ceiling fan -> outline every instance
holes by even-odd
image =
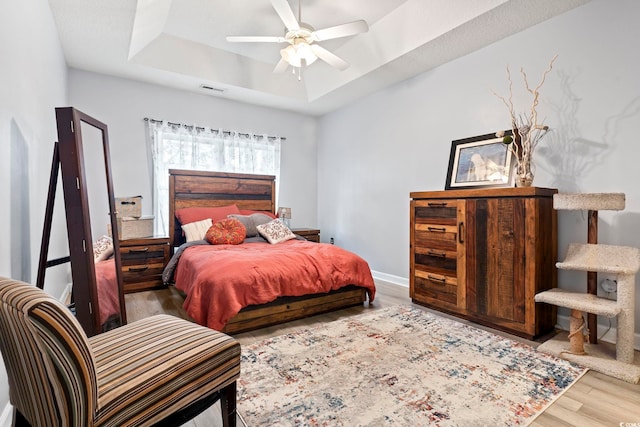
[[[364,19],[319,30],[315,30],[312,26],[301,21],[301,10],[299,2],[297,20],[287,0],[271,0],[272,5],[286,27],[285,37],[279,36],[226,36],[228,42],[289,43],[286,47],[280,51],[281,58],[273,70],[274,73],[284,72],[289,66],[293,66],[293,72],[298,71],[298,76],[300,80],[300,71],[303,66],[312,64],[317,58],[342,71],[350,65],[338,56],[316,43],[322,41],[354,35],[368,31],[368,26]]]

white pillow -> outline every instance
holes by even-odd
[[[267,223],[256,226],[256,228],[259,234],[272,244],[276,244],[284,241],[296,238],[295,234],[279,219],[275,219]]]
[[[188,242],[199,240],[203,240],[207,231],[212,225],[212,218],[206,218],[206,219],[182,225],[182,229],[185,235],[187,243]]]
[[[113,241],[109,236],[103,235],[93,244],[93,248],[94,260],[95,263],[108,259],[114,252]]]

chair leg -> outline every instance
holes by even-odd
[[[234,382],[222,389],[221,392],[220,401],[223,425],[223,427],[236,427],[236,394],[237,390],[236,383],[234,380]]]
[[[15,427],[28,427],[31,425],[30,424],[24,416],[15,408],[14,409],[13,424],[11,424]]]

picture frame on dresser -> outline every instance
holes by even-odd
[[[513,172],[515,161],[515,157],[508,145],[503,143],[503,137],[498,137],[493,133],[452,141],[447,174],[444,190],[503,187],[514,187],[514,176]],[[511,130],[504,131],[505,136],[513,134]]]

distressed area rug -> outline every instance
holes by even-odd
[[[321,326],[271,338],[242,348],[241,373],[238,385],[238,409],[249,426],[426,426],[505,426],[526,425],[587,370],[563,360],[540,352],[527,345],[454,321],[406,306],[393,306],[325,324]]]

